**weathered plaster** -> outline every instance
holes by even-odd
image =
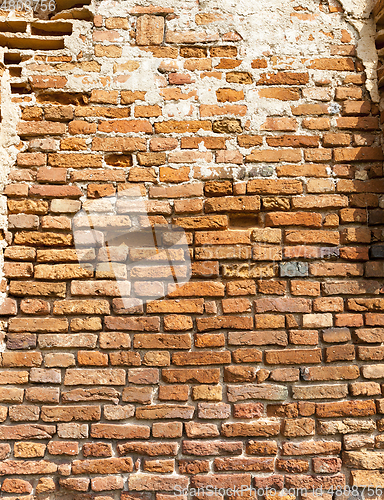
[[[201,0],[198,5],[195,1],[177,2],[169,0],[161,3],[162,7],[171,7],[175,8],[176,18],[168,22],[170,29],[181,30],[196,29],[193,20],[198,12],[214,13],[223,18],[212,25],[204,25],[204,31],[213,35],[233,31],[238,33],[242,39],[243,63],[239,70],[247,70],[253,59],[268,54],[280,54],[276,61],[276,69],[288,69],[297,70],[304,69],[306,59],[317,55],[325,57],[330,55],[330,47],[334,42],[332,38],[343,30],[353,31],[352,35],[357,46],[357,54],[365,67],[367,79],[367,87],[373,101],[379,101],[376,79],[377,54],[374,42],[375,26],[370,16],[374,0],[346,0],[341,2],[345,12],[336,12],[329,14],[321,10],[319,2],[312,0],[273,0],[267,3],[262,0],[249,1],[215,0]],[[129,60],[138,56],[142,56],[140,68],[130,73],[124,81],[114,83],[117,88],[133,90],[140,89],[148,91],[147,97],[152,105],[160,101],[158,90],[162,85],[162,78],[157,71],[156,62],[147,54],[143,56],[141,49],[127,45],[123,52],[123,59]],[[255,91],[254,108],[249,111],[252,118],[252,129],[258,129],[267,114],[285,115],[288,111],[284,102],[259,99]],[[95,8],[95,12],[104,15],[127,15],[132,7],[138,3],[131,0],[124,2],[105,0]],[[212,103],[212,96],[221,83],[212,78],[205,78],[198,86],[199,98],[206,104]],[[112,74],[113,61],[103,62],[102,73]],[[175,109],[175,116],[185,117],[184,109]],[[73,81],[74,87],[78,88],[80,82]],[[144,6],[153,2],[138,2]],[[292,7],[296,10],[297,16],[292,14]],[[303,55],[301,64],[298,55]]]
[[[322,10],[318,0],[272,0],[267,3],[263,0],[205,0],[197,1],[166,0],[161,2],[161,7],[174,7],[176,16],[168,22],[169,30],[202,30],[213,35],[226,33],[230,31],[236,32],[242,39],[239,45],[243,62],[236,70],[245,71],[250,69],[252,60],[270,54],[279,54],[275,57],[274,70],[307,71],[307,61],[314,57],[329,57],[332,44],[343,29],[349,31],[357,48],[357,54],[364,65],[367,77],[366,85],[373,101],[378,102],[379,98],[376,79],[377,54],[374,41],[375,26],[370,14],[375,0],[340,0],[344,11],[330,14]],[[135,60],[140,62],[138,69],[126,72],[121,79],[115,79],[113,69],[116,60],[107,58],[94,58],[93,53],[91,23],[74,20],[72,36],[64,36],[65,48],[75,57],[81,49],[84,56],[97,61],[101,67],[100,73],[89,73],[85,78],[81,69],[74,68],[69,71],[59,72],[68,78],[68,87],[74,91],[89,91],[95,88],[108,88],[145,91],[148,104],[162,103],[161,88],[167,84],[159,70],[159,61],[139,47],[132,47],[128,42],[124,47],[119,63]],[[289,102],[259,97],[257,88],[237,85],[245,91],[248,105],[248,129],[257,133],[267,116],[292,116]],[[10,104],[7,71],[3,77],[4,97],[7,103],[3,106],[2,145],[1,154],[4,158],[0,182],[5,183],[9,168],[15,160],[17,139],[15,128],[18,117],[17,106]],[[94,3],[91,7],[95,14],[129,17],[129,12],[135,4],[148,5],[154,2],[104,0],[98,4]],[[201,104],[215,104],[215,92],[224,83],[210,76],[185,87],[187,91],[196,90]],[[164,119],[172,118],[179,119],[186,117],[197,118],[196,111],[191,111],[190,104],[182,102],[168,103],[163,108]],[[204,12],[217,14],[220,19],[212,25],[196,26],[194,22],[195,15]],[[330,103],[330,113],[337,113],[340,107],[335,103]],[[28,63],[23,63],[23,78],[28,78]],[[326,76],[326,72],[310,70],[319,78]],[[46,65],[42,65],[42,70],[48,74],[58,74],[56,70],[46,71]],[[124,38],[129,34],[126,30],[119,30],[120,36]],[[342,83],[341,78],[332,82],[334,88]],[[307,99],[301,99],[297,104],[306,103]],[[233,142],[233,149],[239,147]]]
[[[369,18],[373,9],[374,5],[376,4],[376,0],[340,0],[340,4],[341,3],[346,14],[347,14],[357,19]]]
[[[378,57],[375,44],[376,25],[370,15],[375,4],[375,0],[339,0],[344,10],[347,20],[357,31],[359,38],[357,42],[357,55],[361,60],[364,65],[367,79],[366,86],[371,95],[372,100],[379,103],[379,96],[377,82],[377,70]]]
[[[329,57],[335,37],[340,36],[341,30],[349,31],[357,48],[357,54],[364,65],[367,77],[366,85],[373,101],[378,102],[379,98],[376,79],[377,54],[374,41],[375,27],[373,20],[369,17],[375,0],[341,0],[344,11],[330,14],[322,10],[319,0],[272,0],[267,3],[263,0],[202,0],[198,3],[194,0],[165,0],[158,3],[163,7],[174,7],[176,16],[168,22],[168,30],[195,30],[214,35],[235,32],[242,38],[239,47],[243,62],[236,70],[246,71],[250,69],[252,60],[271,54],[279,54],[275,57],[274,70],[308,71],[307,62],[314,57]],[[73,20],[73,35],[64,37],[65,50],[73,54],[74,61],[80,49],[86,58],[97,61],[101,67],[100,73],[90,73],[85,77],[81,69],[75,68],[68,71],[47,70],[46,64],[41,66],[45,74],[62,74],[68,78],[68,88],[74,91],[89,91],[95,88],[104,88],[147,91],[146,98],[148,104],[162,104],[161,89],[167,83],[159,70],[159,59],[153,58],[151,54],[129,44],[124,45],[119,64],[134,60],[141,62],[137,70],[125,72],[121,79],[116,79],[113,70],[115,59],[93,57],[91,23]],[[234,84],[234,88],[243,89],[246,95],[248,110],[245,118],[249,131],[258,132],[268,116],[292,116],[290,103],[274,99],[260,98],[258,89]],[[5,183],[9,168],[15,160],[17,139],[15,130],[18,117],[17,106],[10,103],[7,71],[3,78],[4,96],[8,103],[3,107],[2,146],[1,155],[5,156],[0,181]],[[149,1],[133,1],[104,0],[99,3],[93,3],[91,7],[95,14],[110,16],[129,16],[129,12],[136,4],[147,5],[154,3]],[[185,86],[186,91],[197,90],[200,104],[216,104],[215,91],[223,86],[223,82],[210,76]],[[193,111],[189,103],[181,101],[177,103],[167,103],[163,108],[163,119],[182,119],[186,117],[197,118],[197,110]],[[196,13],[217,13],[220,19],[212,25],[196,26],[194,21]],[[328,109],[332,113],[339,113],[339,104],[331,102]],[[308,70],[320,79],[327,75],[324,71]],[[28,78],[29,71],[27,62],[23,64],[23,78]],[[341,75],[331,83],[333,87],[341,85],[343,79]],[[230,167],[235,177],[241,172],[240,167]],[[128,30],[118,30],[122,39],[128,36]],[[227,146],[238,150],[236,142],[232,141]],[[297,104],[305,104],[308,99],[302,98]],[[204,167],[209,173],[209,163]],[[200,135],[209,134],[199,130]],[[36,73],[36,63],[33,69]]]

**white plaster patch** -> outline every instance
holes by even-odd
[[[375,103],[379,101],[376,77],[377,54],[374,42],[376,28],[370,16],[375,0],[339,0],[345,12],[337,12],[330,14],[322,10],[318,0],[241,0],[202,0],[196,1],[167,0],[155,2],[140,0],[128,0],[120,2],[116,0],[103,0],[97,7],[97,13],[108,16],[124,16],[136,5],[146,6],[156,4],[163,8],[168,7],[174,8],[176,17],[168,22],[168,30],[192,30],[223,34],[231,30],[237,32],[244,40],[239,45],[240,52],[244,55],[241,70],[249,70],[252,59],[272,54],[276,54],[276,69],[305,70],[305,58],[330,56],[330,47],[338,42],[335,36],[343,30],[352,31],[357,47],[357,54],[365,68],[367,79],[366,87]],[[144,57],[139,70],[116,87],[134,90],[154,90],[162,85],[156,79],[155,67],[143,65],[143,61],[151,59]],[[214,104],[214,91],[218,84],[224,84],[212,78],[204,78],[199,86],[201,102],[205,104]],[[211,25],[197,26],[194,21],[197,13],[215,13],[224,18]],[[124,56],[132,58],[135,49],[128,45],[124,49]],[[300,63],[300,54],[303,58]]]
[[[345,12],[355,18],[369,18],[375,4],[376,4],[376,0],[339,0]]]
[[[376,70],[378,62],[378,56],[375,44],[376,26],[372,19],[360,20],[351,19],[350,22],[355,27],[359,34],[359,39],[357,45],[357,55],[362,62],[365,68],[366,78],[366,88],[370,93],[371,97],[374,102],[379,102],[380,98],[378,89],[377,74]]]
[[[192,116],[193,108],[190,102],[180,102],[178,103],[172,103],[166,104],[163,108],[163,112],[164,116],[181,120],[188,116]]]

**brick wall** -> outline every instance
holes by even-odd
[[[248,1],[234,7],[210,0],[200,5],[191,1],[162,3],[162,7],[121,3],[78,4],[58,2],[54,14],[2,13],[0,40],[3,55],[1,139],[2,181],[8,210],[8,227],[2,219],[4,252],[0,389],[0,453],[1,497],[12,499],[186,500],[181,488],[250,486],[263,489],[384,486],[382,379],[384,375],[383,158],[372,21],[332,0],[272,1],[266,5]],[[383,45],[381,3],[375,10],[379,50]],[[156,253],[148,242],[154,232],[168,250]],[[225,498],[201,492],[192,498]],[[103,240],[112,231],[114,242]]]

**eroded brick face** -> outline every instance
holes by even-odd
[[[384,322],[383,152],[378,95],[358,48],[368,40],[347,22],[342,7],[336,2],[305,0],[302,5],[284,1],[257,7],[249,1],[230,13],[207,4],[164,5],[78,6],[64,14],[59,4],[51,20],[40,11],[40,21],[27,14],[2,18],[0,43],[4,48],[2,115],[3,149],[10,168],[4,192],[8,210],[2,289],[7,295],[1,305],[2,343],[0,381],[0,497],[88,500],[168,500],[185,488],[312,488],[384,486],[383,424]],[[159,230],[168,253],[154,252],[147,237]],[[144,204],[144,213],[128,194],[133,188]],[[116,230],[114,244],[105,245],[105,230]],[[166,228],[182,228],[183,246]],[[85,220],[89,210],[97,214],[90,227]],[[127,231],[135,235],[128,246],[123,240]],[[382,4],[373,13],[380,26]],[[117,208],[113,214],[108,206],[113,198]],[[142,259],[152,259],[152,266],[143,266]]]

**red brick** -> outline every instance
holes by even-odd
[[[105,459],[87,460],[74,460],[72,463],[72,472],[74,475],[81,474],[112,474],[121,473],[132,472],[133,468],[132,458],[103,458]]]
[[[299,162],[303,159],[300,151],[288,149],[282,149],[274,150],[255,150],[250,154],[245,157],[245,163],[265,162],[269,163],[288,162]],[[251,181],[248,184],[254,185],[256,181]]]
[[[322,218],[321,214],[304,212],[298,212],[290,214],[279,212],[270,212],[266,215],[265,222],[266,226],[292,226],[296,225],[301,226],[317,227],[321,227],[322,222]]]
[[[334,149],[334,157],[335,161],[341,163],[353,161],[378,161],[383,160],[384,157],[381,148],[369,147],[355,147],[357,148],[352,148]]]
[[[253,319],[250,317],[221,316],[220,316],[209,318],[199,318],[196,320],[197,326],[198,331],[206,331],[220,329],[244,329],[248,330],[253,328]]]
[[[309,299],[293,298],[269,298],[267,299],[257,299],[255,302],[255,308],[257,313],[270,311],[275,312],[310,312],[311,308]]]
[[[321,362],[322,358],[322,354],[321,349],[285,349],[287,350],[282,350],[266,351],[266,362],[269,364],[309,364],[317,363]]]
[[[314,69],[322,70],[341,71],[354,71],[355,69],[353,59],[349,58],[321,58],[319,59],[315,59],[309,63],[309,68]]]
[[[19,122],[17,129],[17,134],[23,137],[28,136],[33,136],[56,135],[61,135],[65,133],[66,127],[64,123],[52,122],[46,121],[41,122]]]
[[[247,193],[268,194],[301,194],[303,191],[303,189],[301,181],[295,180],[282,180],[259,179],[255,180],[250,180],[247,185]]]
[[[298,125],[296,120],[292,118],[282,117],[283,118],[268,117],[264,123],[261,127],[261,130],[276,131],[274,130],[283,131],[293,131],[297,130]]]
[[[146,151],[146,140],[142,138],[118,137],[113,137],[99,138],[95,137],[92,141],[92,150],[99,151],[108,151],[106,152],[115,151],[119,152],[130,151]]]
[[[328,114],[328,109],[327,105],[323,104],[302,104],[300,105],[291,107],[293,115],[297,116],[318,115]]]
[[[374,401],[370,400],[359,401],[353,400],[355,401],[345,401],[341,403],[336,402],[326,403],[317,403],[316,408],[316,415],[320,417],[338,417],[342,416],[347,417],[368,416],[376,413],[376,409]]]

